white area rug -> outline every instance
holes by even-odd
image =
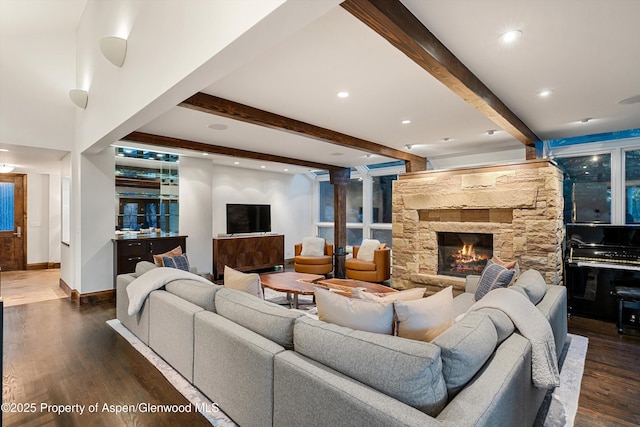
[[[560,369],[560,386],[555,389],[548,392],[537,416],[534,427],[570,427],[574,425],[575,416],[577,411],[585,360],[588,344],[588,338],[581,336],[568,334],[567,341],[564,347],[559,361]]]
[[[577,411],[580,389],[588,343],[588,339],[577,335],[569,334],[559,361],[561,370],[560,375],[560,386],[553,390],[549,391],[541,407],[534,425],[536,427],[570,427],[574,425],[575,415]],[[132,346],[156,367],[179,392],[197,408],[212,408],[212,402],[134,335],[116,319],[106,321],[113,329],[130,342]],[[200,410],[201,414],[215,426],[228,427],[237,425],[221,411],[217,412]]]

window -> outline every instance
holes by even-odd
[[[625,224],[640,223],[640,150],[634,150],[632,151],[626,151],[624,159],[625,169]]]
[[[392,230],[390,229],[371,229],[370,231],[371,237],[372,239],[376,239],[382,243],[386,243],[388,248],[392,248]]]
[[[397,176],[395,173],[394,175],[376,176],[372,178],[372,223],[392,223],[392,189],[393,181],[397,180]]]
[[[14,183],[10,182],[0,182],[0,231],[14,231]]]
[[[564,223],[611,223],[611,153],[605,153],[585,156],[558,158],[556,160],[564,175],[563,189],[564,193]]]

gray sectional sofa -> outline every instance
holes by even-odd
[[[531,343],[516,330],[508,317],[499,310],[487,308],[469,313],[430,343],[354,330],[313,319],[298,311],[290,310],[241,292],[188,280],[175,281],[150,294],[139,313],[133,316],[127,314],[128,299],[126,289],[135,277],[154,267],[149,263],[139,263],[136,273],[117,276],[117,318],[129,329],[221,408],[231,418],[240,426],[521,426],[532,425],[546,391],[532,386]],[[564,287],[545,285],[547,289],[537,307],[551,323],[558,355],[562,350],[567,333],[566,292]],[[454,312],[463,313],[472,303],[477,280],[469,278],[465,293],[454,298]]]

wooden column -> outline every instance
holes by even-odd
[[[350,179],[350,169],[346,168],[337,170],[330,171],[330,181],[334,189],[334,252],[338,253],[340,248],[346,248],[346,199],[347,189]],[[334,271],[343,271],[345,257],[335,257]]]

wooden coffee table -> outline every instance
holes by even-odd
[[[286,293],[288,299],[293,298],[292,307],[298,309],[298,295],[313,295],[315,282],[325,278],[325,276],[304,273],[290,272],[285,272],[281,273],[260,274],[261,285],[276,291]]]
[[[397,290],[380,284],[350,279],[322,279],[317,282],[317,284],[327,288],[337,289],[341,295],[351,297],[351,290],[359,288],[364,288],[364,291],[376,294],[383,294],[397,292]]]

